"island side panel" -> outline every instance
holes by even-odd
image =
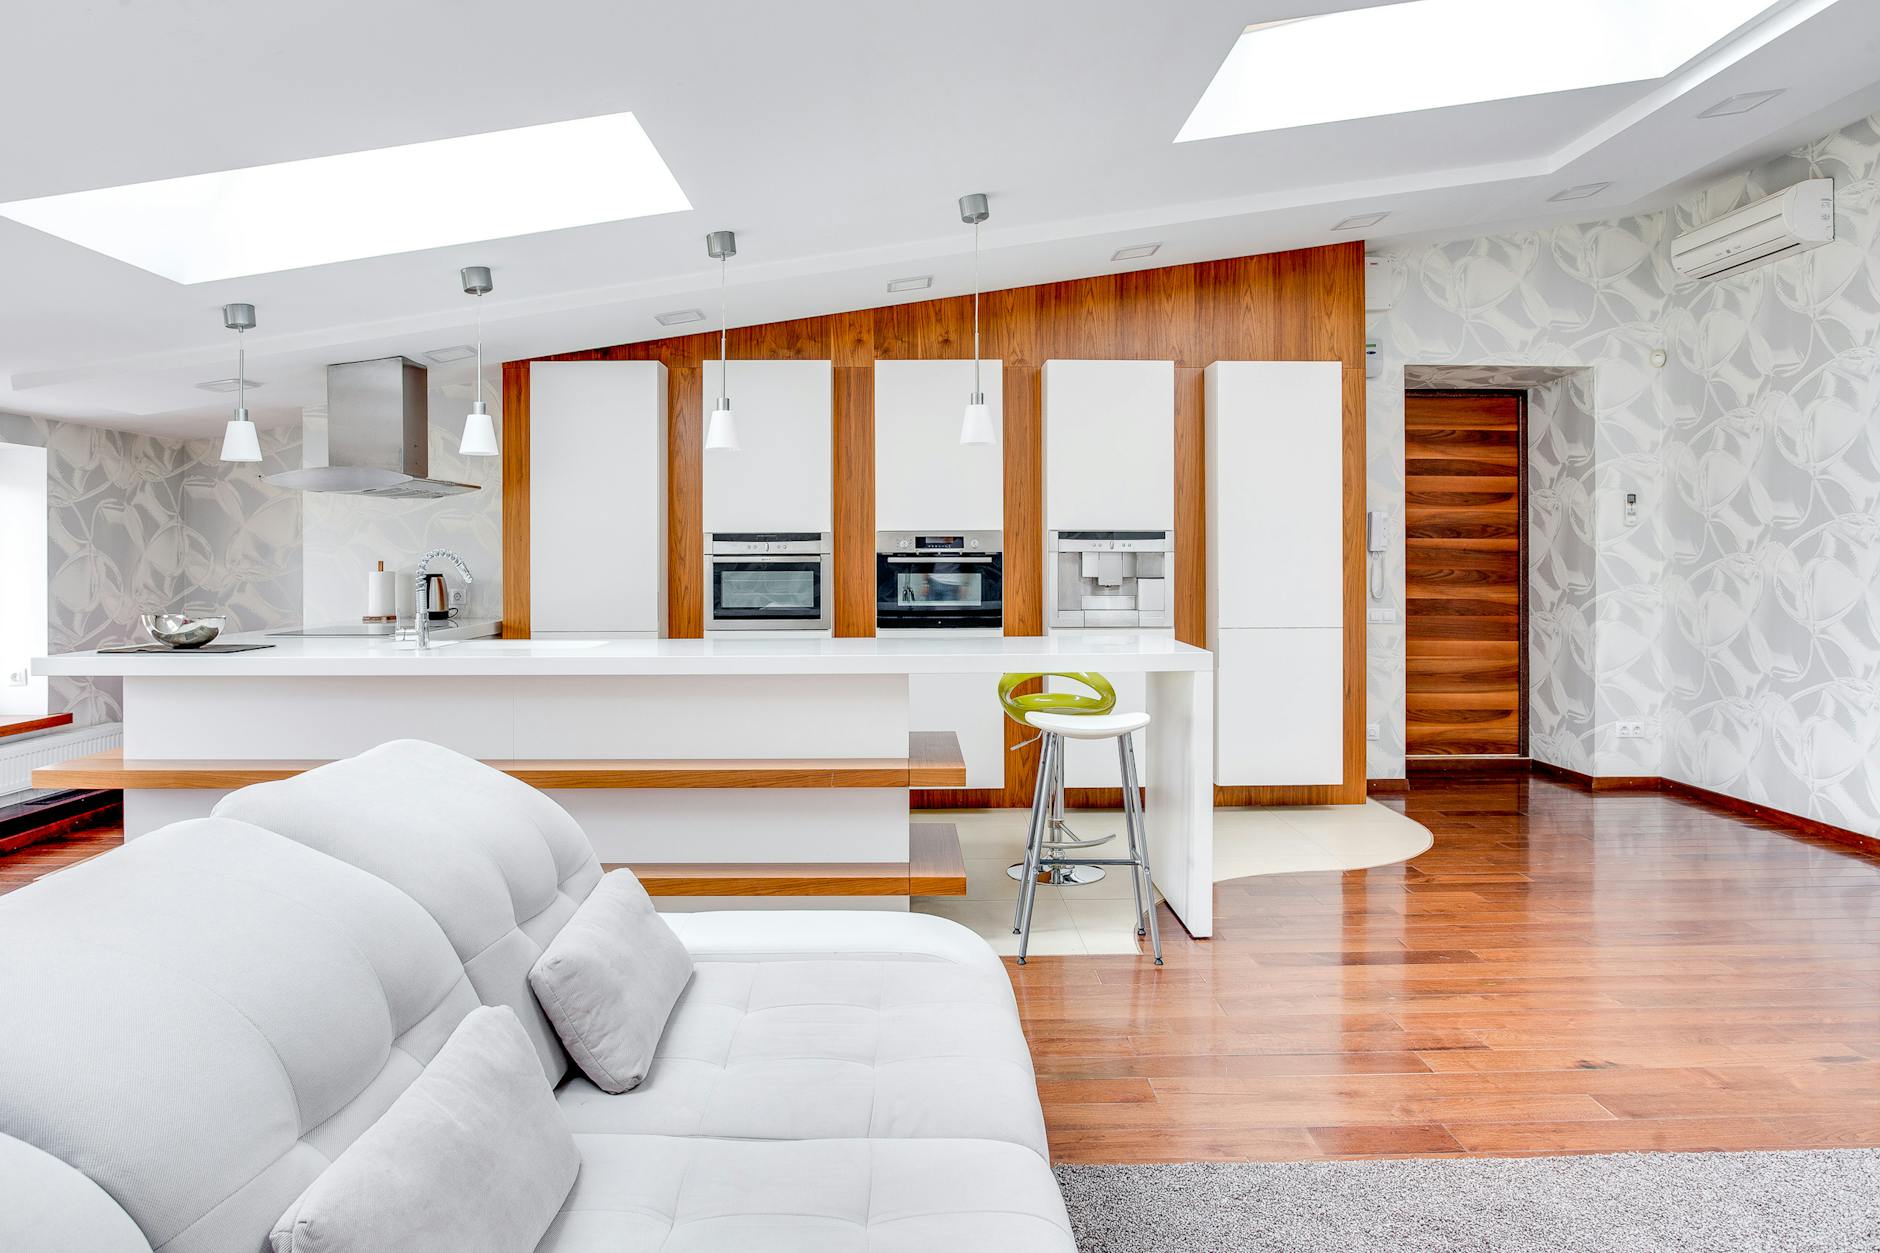
[[[1147,795],[1146,814],[1154,883],[1190,934],[1198,938],[1211,937],[1213,921],[1213,675],[1210,671],[1156,672],[1149,676],[1147,699],[1152,722],[1146,733],[1156,736],[1156,750],[1144,778]]]

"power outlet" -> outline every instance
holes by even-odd
[[[1380,724],[1374,722],[1366,724],[1366,737],[1367,741],[1377,741],[1380,737]]]
[[[460,587],[452,587],[449,592],[449,603],[451,607],[462,608],[466,600],[466,590]]]
[[[29,685],[30,677],[28,670],[22,669],[9,672],[6,681],[8,687],[23,687]]]
[[[1626,720],[1615,723],[1615,737],[1620,738],[1644,738],[1644,726],[1641,721],[1633,720]]]
[[[1397,611],[1393,608],[1378,608],[1374,607],[1367,610],[1367,621],[1372,624],[1393,624],[1397,622]]]

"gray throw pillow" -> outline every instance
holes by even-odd
[[[467,1015],[423,1072],[373,1125],[348,1146],[277,1221],[269,1239],[274,1253],[444,1253],[533,1253],[571,1190],[580,1166],[579,1152],[545,1078],[536,1051],[512,1009],[482,1006]]]
[[[632,1090],[644,1080],[669,1016],[692,971],[692,958],[630,871],[617,870],[606,875],[548,945],[530,972],[530,985],[573,1060],[593,1083],[610,1094]]]

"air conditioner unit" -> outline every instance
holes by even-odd
[[[1680,274],[1693,278],[1722,277],[1773,260],[1807,251],[1833,240],[1835,225],[1834,184],[1832,178],[1810,179],[1735,210],[1711,222],[1673,238],[1671,252],[1672,265]]]

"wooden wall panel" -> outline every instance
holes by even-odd
[[[673,366],[668,364],[668,465],[667,486],[668,552],[668,637],[673,638],[701,638],[703,633],[704,569],[702,520],[703,418],[703,371],[696,365]]]
[[[834,372],[833,461],[834,522],[833,543],[833,632],[836,637],[872,637],[875,633],[876,592],[875,579],[875,467],[873,365],[837,367]]]
[[[504,362],[502,373],[502,505],[503,637],[528,638],[531,624],[530,565],[530,361]]]
[[[1205,532],[1201,370],[1215,360],[1338,359],[1346,369],[1346,779],[1341,785],[1307,789],[1220,790],[1220,803],[1357,801],[1363,798],[1364,614],[1362,528],[1364,504],[1363,243],[1146,270],[986,293],[981,301],[982,353],[1005,363],[1006,634],[1038,635],[1044,628],[1040,366],[1049,359],[1168,359],[1177,363],[1177,637],[1199,644],[1205,636]],[[879,359],[969,358],[972,353],[972,300],[953,296],[732,330],[729,354],[738,359],[831,359],[836,369],[836,611],[838,635],[873,631],[873,514],[872,365]],[[701,365],[719,354],[717,334],[703,333],[559,355],[551,359],[661,360],[669,367],[673,463],[669,470],[669,631],[676,636],[700,634],[703,618],[699,443]],[[506,629],[527,630],[526,460],[515,483],[505,461]],[[1006,789],[922,792],[926,804],[1029,804],[1037,750],[1028,748],[1009,757]],[[527,439],[526,362],[505,366],[505,446]],[[510,404],[510,370],[520,369],[522,402]],[[1008,745],[1026,737],[1022,729],[1008,724]]]

